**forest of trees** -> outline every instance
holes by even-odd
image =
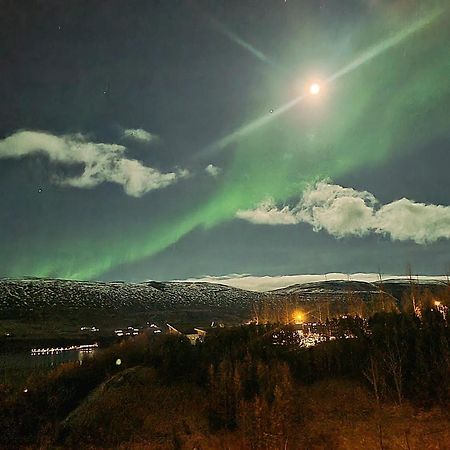
[[[341,447],[342,432],[313,429],[314,415],[330,409],[326,420],[338,418],[344,422],[359,410],[373,416],[373,448],[388,448],[389,434],[382,419],[384,411],[411,411],[434,411],[447,430],[450,401],[450,331],[448,319],[435,308],[422,309],[420,317],[410,312],[380,312],[365,320],[355,315],[338,320],[343,337],[308,348],[300,347],[293,325],[273,323],[216,329],[208,334],[204,342],[193,347],[184,336],[164,335],[159,337],[143,335],[108,348],[82,364],[66,364],[47,374],[30,378],[24,386],[0,386],[0,448],[120,448],[198,448],[294,449],[359,448],[360,442]],[[402,448],[414,448],[412,437],[404,431]],[[434,436],[443,443],[449,437],[447,431],[438,430]],[[274,335],[283,332],[283,345],[274,345]],[[360,397],[348,397],[358,392],[362,392]],[[322,392],[328,392],[327,398],[322,398]]]

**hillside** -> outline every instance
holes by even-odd
[[[8,348],[12,342],[32,340],[34,345],[41,343],[47,345],[47,341],[111,340],[115,338],[115,330],[130,327],[144,328],[150,323],[156,323],[162,326],[166,323],[206,325],[213,321],[220,321],[230,324],[237,324],[248,318],[252,303],[259,298],[261,294],[222,285],[206,283],[162,282],[151,281],[142,283],[73,281],[56,279],[2,279],[0,283],[0,344]],[[85,328],[95,327],[99,331],[91,332]]]
[[[386,280],[382,284],[352,281],[329,281],[299,284],[263,293],[254,292],[219,284],[203,282],[165,282],[151,281],[139,283],[74,281],[55,279],[6,279],[0,280],[0,343],[22,340],[62,339],[73,340],[111,339],[115,337],[114,329],[131,326],[141,328],[153,322],[163,326],[167,323],[204,326],[215,320],[229,324],[238,324],[251,318],[257,305],[269,302],[273,309],[280,302],[298,304],[307,309],[313,307],[315,302],[327,302],[327,312],[342,314],[355,312],[363,314],[368,305],[376,304],[378,300],[387,301],[393,307],[399,304],[403,295],[411,289],[409,280]],[[435,293],[448,289],[445,283],[429,281],[415,285],[415,289],[424,290]],[[81,329],[95,327],[100,329],[94,333]]]
[[[353,281],[329,280],[331,281],[315,282],[292,285],[285,288],[277,289],[272,292],[278,295],[291,296],[302,301],[315,301],[319,299],[327,299],[335,301],[344,301],[351,296],[359,296],[363,301],[368,301],[380,295],[380,289],[376,284],[367,282]]]
[[[185,337],[172,334],[146,334],[114,345],[85,359],[62,365],[49,372],[17,381],[17,377],[0,390],[0,449],[157,449],[161,450],[202,449],[269,450],[448,449],[449,438],[450,366],[446,360],[450,339],[448,323],[439,312],[427,309],[421,319],[402,313],[377,315],[367,324],[358,319],[342,318],[335,325],[344,334],[309,347],[300,346],[292,326],[281,327],[275,324],[217,328],[210,331],[201,345],[192,346]],[[391,360],[401,365],[402,372],[392,371]],[[376,372],[369,372],[370,367],[378,367]],[[276,339],[281,333],[284,341]]]
[[[406,278],[402,279],[388,279],[381,282],[373,283],[379,288],[388,293],[400,301],[405,292],[410,292],[412,288],[421,292],[427,292],[433,295],[441,296],[446,292],[450,292],[450,287],[447,282],[440,280],[422,280],[419,282],[413,282],[411,285],[411,280]]]

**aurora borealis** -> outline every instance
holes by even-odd
[[[3,25],[6,68],[0,84],[4,100],[1,107],[0,172],[1,194],[0,276],[30,276],[87,279],[123,279],[176,278],[244,272],[258,275],[385,270],[400,273],[408,262],[424,273],[444,273],[450,260],[449,168],[450,140],[450,13],[445,1],[365,1],[321,2],[268,0],[263,2],[169,2],[68,2],[65,9],[57,2],[28,2],[29,9],[8,1]],[[253,211],[264,201],[279,209],[295,207],[306,188],[321,180],[371,193],[385,205],[404,198],[439,208],[426,210],[427,218],[417,216],[417,226],[437,230],[433,242],[366,233],[336,237],[305,224],[250,223],[235,216],[240,211]],[[311,97],[307,87],[316,80],[322,80],[320,94]],[[23,144],[23,130],[36,132]],[[204,172],[208,165],[219,168],[211,173]]]

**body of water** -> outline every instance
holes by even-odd
[[[30,351],[10,352],[4,352],[0,354],[0,383],[4,382],[8,383],[15,380],[13,378],[17,376],[21,379],[25,378],[34,373],[40,373],[48,371],[63,363],[78,361],[81,365],[86,358],[91,358],[99,349],[95,347],[75,346],[73,348],[62,351],[48,351],[34,352]],[[48,349],[39,349],[43,351]]]

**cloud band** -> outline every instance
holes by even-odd
[[[73,165],[81,164],[83,168],[79,175],[65,178],[55,177],[53,181],[60,185],[70,186],[80,188],[92,188],[104,182],[116,183],[122,186],[126,194],[135,197],[139,197],[152,190],[163,188],[188,175],[187,170],[181,170],[174,172],[163,173],[156,169],[144,165],[136,159],[130,159],[125,156],[126,148],[121,145],[89,142],[82,134],[77,134],[56,136],[46,132],[28,131],[19,131],[0,141],[0,159],[15,158],[21,158],[32,154],[43,153],[52,161],[60,164]]]
[[[412,201],[405,198],[383,205],[370,193],[323,182],[319,182],[309,187],[295,207],[284,206],[280,208],[272,200],[266,200],[252,210],[241,210],[237,212],[236,216],[252,223],[273,225],[288,224],[309,223],[315,231],[325,230],[330,234],[338,238],[349,236],[362,236],[372,233],[388,236],[393,240],[405,241],[410,239],[418,244],[425,244],[434,242],[440,239],[450,239],[450,206],[432,205]]]

